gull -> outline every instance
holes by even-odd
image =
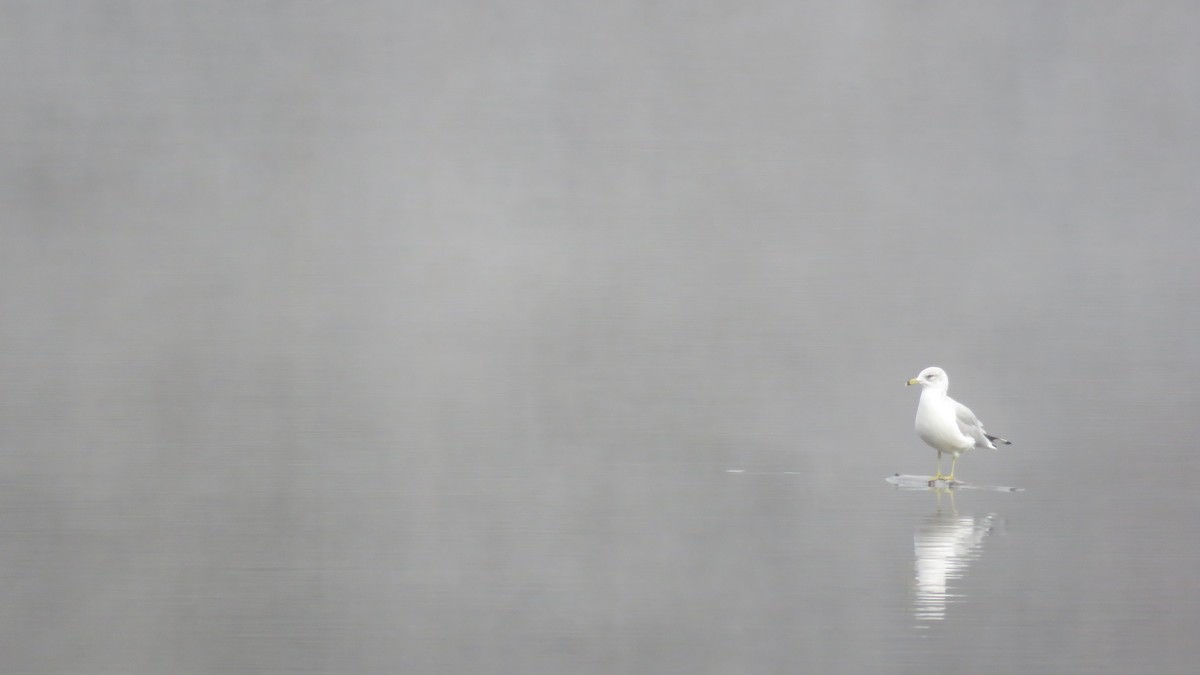
[[[937,471],[930,484],[938,480],[953,481],[956,461],[962,453],[975,448],[997,449],[993,441],[1008,445],[1012,442],[994,435],[988,434],[979,420],[970,409],[948,396],[949,381],[946,372],[937,366],[924,369],[916,378],[908,380],[907,385],[919,384],[922,389],[915,420],[915,430],[922,440],[937,451],[938,462]],[[944,453],[952,456],[951,472],[947,476],[941,473],[941,459]]]

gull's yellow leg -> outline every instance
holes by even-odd
[[[948,478],[942,474],[940,467],[941,455],[940,451],[937,455],[937,473],[929,482],[931,486],[937,481]]]
[[[953,455],[951,471],[949,475],[942,477],[948,482],[955,480],[954,472],[957,459],[957,455]]]

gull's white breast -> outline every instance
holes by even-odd
[[[961,433],[956,418],[954,403],[942,392],[927,388],[921,394],[915,421],[915,430],[924,442],[941,452],[957,454],[974,447],[975,441]]]

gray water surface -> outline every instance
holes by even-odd
[[[1197,235],[1200,163],[1198,6],[1188,3],[740,3],[735,6],[412,3],[121,2],[0,2],[0,544],[0,671],[15,673],[476,673],[1191,672],[1200,656],[1200,533],[1196,415],[1200,407]],[[911,430],[918,394],[903,383],[931,364],[948,370],[952,393],[1014,445],[964,456],[958,477],[1023,492],[904,490],[884,482],[889,475],[932,473],[936,459]]]

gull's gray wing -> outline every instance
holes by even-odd
[[[961,433],[975,441],[975,447],[994,449],[993,440],[1006,444],[1012,444],[1008,441],[995,435],[987,434],[978,418],[968,407],[951,398],[956,415],[956,420]]]

